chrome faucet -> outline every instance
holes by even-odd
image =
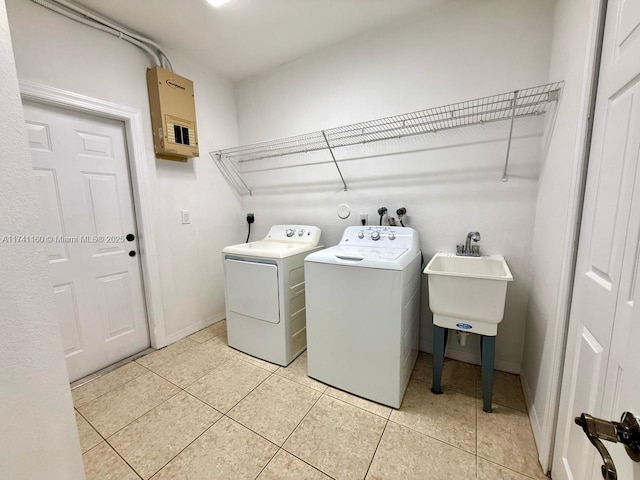
[[[466,238],[465,245],[457,245],[457,250],[456,255],[461,256],[467,256],[480,257],[480,250],[478,245],[471,245],[471,241],[477,242],[481,240],[480,232],[469,232]]]

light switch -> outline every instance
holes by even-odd
[[[190,214],[189,210],[182,210],[181,212],[182,224],[190,224]]]

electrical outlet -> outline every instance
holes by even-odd
[[[181,213],[182,224],[190,224],[190,214],[189,210],[182,210]]]
[[[362,225],[368,225],[368,213],[360,213],[359,217]]]

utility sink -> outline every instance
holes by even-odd
[[[497,335],[497,326],[503,320],[507,285],[513,278],[504,257],[499,255],[473,257],[469,256],[460,256],[450,253],[437,253],[430,261],[423,272],[428,275],[430,309],[433,313],[435,325],[445,328],[465,331],[481,335],[492,336]]]

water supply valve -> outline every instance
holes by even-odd
[[[387,212],[387,208],[383,206],[378,209],[378,211],[377,211],[380,217],[379,225],[382,226],[382,221],[384,216]]]

